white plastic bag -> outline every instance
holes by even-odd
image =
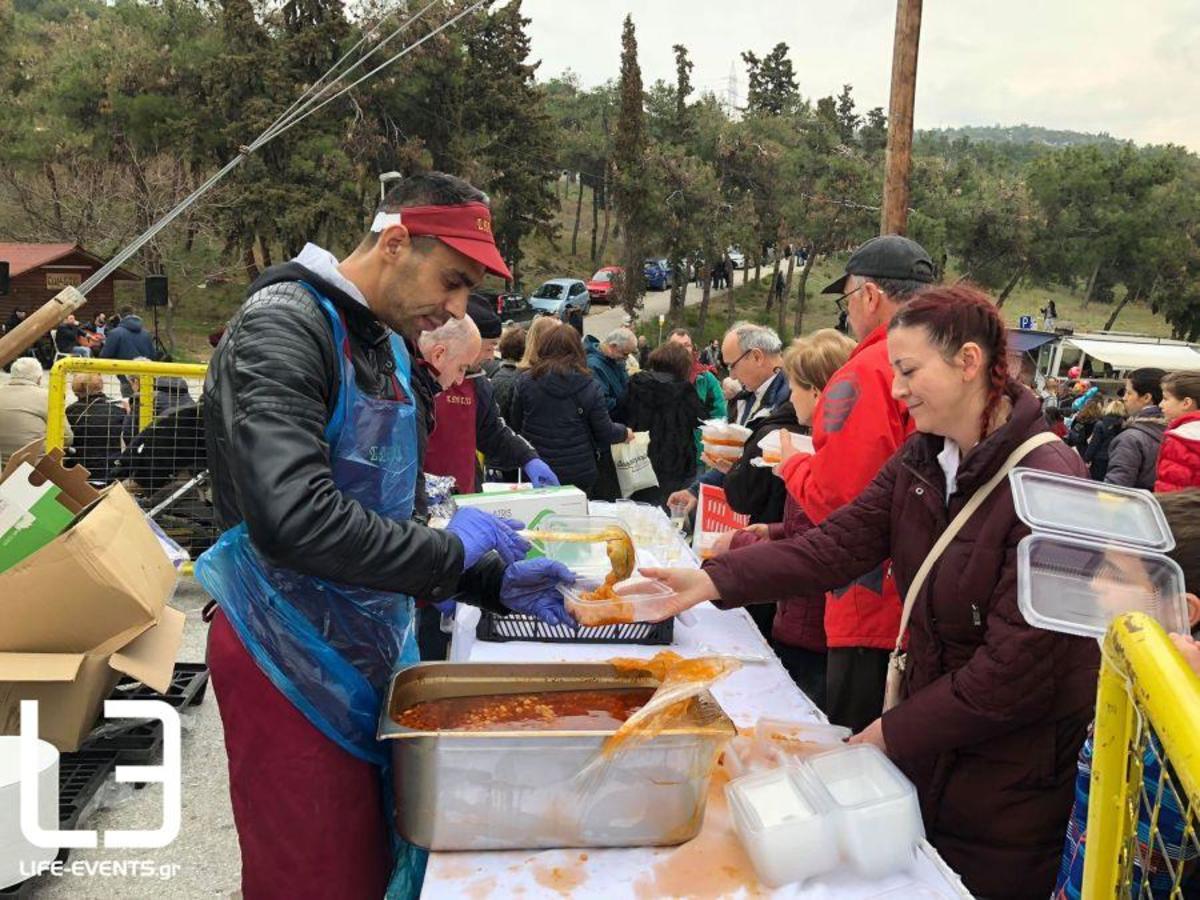
[[[627,498],[637,491],[658,486],[658,481],[649,458],[648,452],[650,441],[649,432],[636,432],[632,442],[613,445],[611,449],[622,497]]]

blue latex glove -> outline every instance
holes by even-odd
[[[439,612],[443,616],[453,617],[455,613],[457,604],[456,599],[448,599],[446,600],[434,602],[433,605]]]
[[[560,483],[553,471],[544,461],[535,457],[523,466],[524,473],[528,477],[534,488],[553,486],[560,486]]]
[[[534,616],[549,625],[564,625],[574,627],[575,623],[565,609],[562,596],[555,588],[560,583],[571,584],[575,582],[575,575],[563,564],[555,560],[539,558],[515,563],[504,572],[499,598],[502,604],[514,611]]]
[[[447,525],[447,529],[459,537],[463,544],[465,553],[464,570],[469,569],[491,550],[495,550],[505,564],[509,565],[524,558],[530,547],[530,543],[515,532],[525,526],[521,521],[497,517],[474,508],[464,507],[458,510]]]

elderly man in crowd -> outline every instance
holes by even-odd
[[[122,407],[107,397],[101,375],[97,373],[77,373],[70,384],[77,400],[65,409],[66,418],[75,436],[74,448],[76,461],[89,470],[92,481],[107,481],[111,461],[121,450],[121,435],[126,414]]]
[[[630,328],[622,326],[613,330],[601,342],[592,336],[587,336],[584,340],[588,366],[600,388],[609,414],[615,420],[621,420],[629,382],[627,359],[638,352],[638,338]],[[593,499],[607,501],[619,500],[621,495],[614,464],[610,454],[606,450],[599,454],[597,479],[591,495]]]
[[[22,357],[12,363],[9,383],[0,388],[0,465],[4,464],[11,454],[32,442],[45,439],[47,431],[48,407],[49,397],[48,390],[42,386],[43,371],[39,361],[31,357]],[[73,437],[70,425],[64,424],[64,442],[69,445]]]

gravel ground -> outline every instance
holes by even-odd
[[[202,703],[184,714],[182,741],[182,824],[180,834],[170,846],[156,850],[99,849],[71,851],[70,861],[104,862],[149,861],[157,874],[172,869],[170,878],[66,873],[58,877],[47,875],[35,882],[31,896],[40,900],[52,898],[156,898],[162,900],[173,898],[239,897],[240,860],[228,792],[228,781],[222,729],[211,684]],[[154,829],[161,823],[161,787],[151,784],[139,790],[112,782],[99,794],[100,807],[80,826],[90,829]],[[179,662],[204,661],[207,626],[201,619],[201,610],[209,598],[193,579],[182,580],[172,605],[188,615]]]

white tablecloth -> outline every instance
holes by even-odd
[[[711,796],[702,835],[679,847],[659,848],[431,853],[422,898],[562,897],[588,898],[745,897],[864,898],[887,896],[899,900],[969,897],[958,879],[928,844],[923,845],[911,872],[872,882],[841,872],[772,891],[756,883],[724,807],[719,790]],[[739,727],[750,727],[762,716],[795,720],[824,721],[824,716],[795,685],[745,610],[722,611],[706,603],[692,610],[694,621],[688,626],[676,621],[673,650],[685,656],[724,654],[743,658],[743,668],[713,687],[712,693]],[[570,645],[527,642],[482,642],[474,637],[480,611],[460,606],[450,658],[456,661],[601,661],[615,656],[650,657],[665,648],[633,645],[589,644]]]

